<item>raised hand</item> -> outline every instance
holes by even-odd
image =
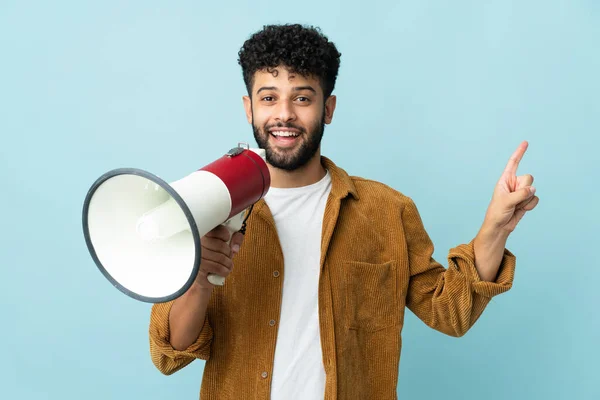
[[[535,188],[532,186],[534,179],[532,175],[528,174],[517,176],[517,171],[519,163],[528,147],[528,143],[524,140],[511,156],[505,169],[495,187],[492,198],[487,210],[484,224],[495,229],[500,229],[509,233],[513,231],[525,213],[532,210],[537,206],[539,199],[535,194]]]

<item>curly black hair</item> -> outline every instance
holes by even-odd
[[[250,96],[255,72],[263,70],[268,70],[280,66],[286,67],[289,71],[306,76],[312,76],[320,80],[325,100],[330,96],[334,89],[339,68],[341,55],[334,44],[323,34],[319,28],[297,24],[286,24],[282,25],[267,25],[247,39],[238,53],[239,57],[238,62],[242,69],[244,81]]]

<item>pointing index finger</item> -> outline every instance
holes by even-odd
[[[528,147],[528,141],[523,141],[512,155],[509,160],[504,172],[506,174],[512,175],[516,175],[519,163]]]

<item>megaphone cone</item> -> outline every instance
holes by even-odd
[[[244,148],[240,145],[221,158],[177,181],[168,183],[150,172],[133,168],[122,168],[109,171],[96,180],[88,192],[83,205],[83,230],[88,249],[96,265],[107,279],[122,292],[137,300],[154,303],[173,300],[187,291],[196,277],[201,259],[201,237],[219,225],[226,225],[231,233],[240,230],[250,207],[266,194],[270,185],[270,176],[265,160],[264,150]],[[224,278],[210,274],[209,279],[213,284],[223,285]]]

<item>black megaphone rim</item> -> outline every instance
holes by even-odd
[[[133,168],[119,168],[110,171],[104,174],[96,180],[89,190],[84,201],[82,219],[84,235],[87,247],[96,265],[103,275],[107,279],[120,291],[130,297],[143,302],[152,303],[161,303],[174,300],[184,294],[191,286],[196,278],[201,260],[201,242],[197,226],[194,218],[189,208],[178,193],[165,181],[157,176],[144,170]],[[130,290],[120,284],[107,270],[100,261],[97,255],[90,236],[88,221],[89,206],[95,192],[103,183],[109,179],[121,175],[134,175],[143,177],[150,180],[163,188],[176,201],[183,211],[190,226],[193,237],[195,249],[195,258],[192,273],[187,282],[177,291],[170,295],[162,297],[150,297],[141,295]]]

